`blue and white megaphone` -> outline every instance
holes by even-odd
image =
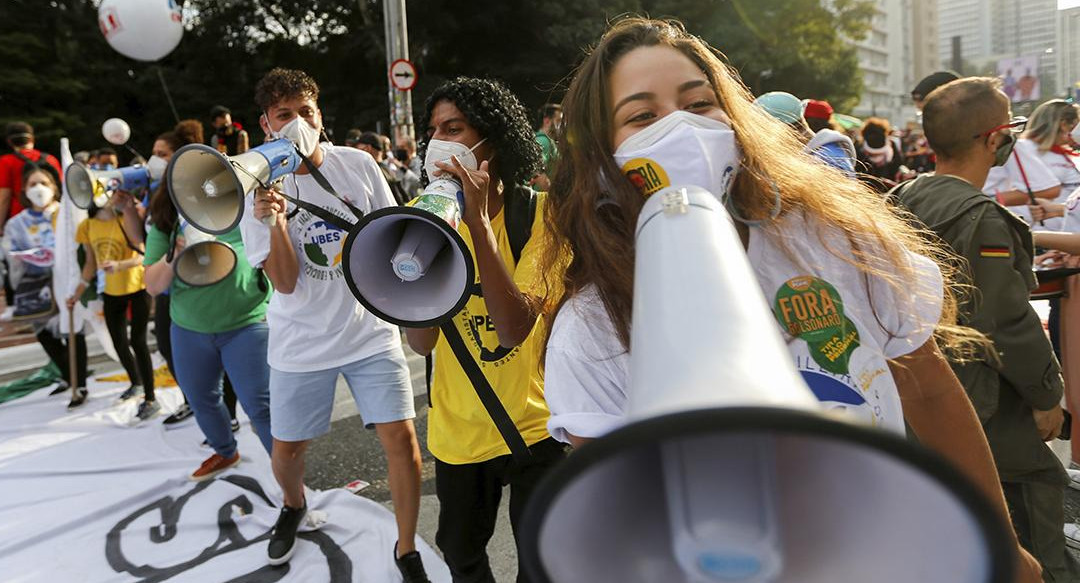
[[[149,187],[152,180],[157,180],[161,176],[153,176],[148,167],[143,165],[125,167],[112,170],[94,170],[83,164],[77,162],[70,165],[65,174],[65,181],[69,195],[76,206],[82,209],[88,209],[92,201],[99,207],[105,206],[112,194],[118,191],[135,191]]]
[[[190,144],[179,149],[173,156],[166,177],[169,193],[180,215],[201,231],[216,235],[231,231],[242,219],[245,194],[260,184],[267,185],[297,170],[302,161],[292,142],[286,139],[278,139],[264,144],[236,156],[226,157],[213,148],[202,144]]]

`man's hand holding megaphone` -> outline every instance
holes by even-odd
[[[276,224],[284,225],[286,221],[287,205],[286,199],[272,188],[266,189],[256,186],[253,213],[254,217],[268,226],[273,226]]]

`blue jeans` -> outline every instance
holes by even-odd
[[[269,380],[270,369],[267,363],[268,327],[266,323],[259,323],[228,332],[209,334],[190,331],[173,323],[171,329],[172,351],[177,380],[208,443],[218,455],[228,458],[236,454],[237,444],[230,427],[230,417],[222,398],[222,381],[223,371],[228,374],[240,403],[250,419],[254,429],[267,452],[271,451]]]

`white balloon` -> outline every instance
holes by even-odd
[[[123,120],[119,118],[110,118],[103,123],[102,130],[103,137],[109,142],[115,145],[123,145],[129,140],[131,131],[129,125]]]
[[[183,32],[181,8],[175,0],[104,0],[99,7],[99,26],[108,43],[118,52],[133,59],[144,61],[156,61],[168,55],[180,42]]]

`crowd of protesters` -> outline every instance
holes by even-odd
[[[1019,581],[1069,581],[1065,543],[1080,545],[1076,526],[1064,523],[1064,489],[1070,476],[1043,444],[1064,432],[1062,367],[1028,298],[1034,286],[1033,262],[1067,264],[1080,243],[1038,232],[1079,233],[1078,106],[1057,99],[1040,106],[1030,120],[1012,119],[1008,100],[995,80],[935,73],[912,91],[923,123],[899,129],[876,117],[848,130],[839,126],[828,101],[776,91],[754,98],[710,47],[674,22],[625,18],[613,24],[579,66],[562,104],[547,104],[533,117],[505,84],[462,76],[437,86],[424,104],[420,143],[355,129],[337,146],[326,138],[317,82],[301,70],[273,69],[253,89],[263,137],[290,140],[307,162],[276,190],[259,188],[247,196],[242,222],[218,238],[236,251],[237,265],[227,278],[203,288],[176,279],[173,262],[185,250],[189,233],[162,180],[143,192],[116,192],[94,202],[74,238],[82,247],[82,278],[75,290],[53,293],[70,308],[95,293],[104,299],[105,322],[131,384],[120,399],[143,397],[136,415],[140,423],[159,416],[146,332],[152,319],[158,347],[187,400],[165,423],[195,419],[213,453],[190,477],[202,481],[240,464],[235,406],[240,403],[269,458],[286,500],[266,548],[271,565],[288,562],[307,514],[303,465],[309,441],[328,432],[337,378],[345,377],[365,424],[375,430],[386,454],[398,531],[394,558],[405,581],[427,581],[414,541],[419,510],[421,468],[412,391],[401,338],[419,355],[434,354],[427,446],[435,458],[440,527],[435,538],[456,581],[493,581],[486,553],[504,487],[509,488],[511,521],[517,533],[525,503],[545,473],[568,454],[620,426],[627,414],[635,220],[648,193],[628,177],[634,160],[692,156],[698,162],[667,174],[671,184],[698,184],[724,200],[756,272],[744,293],[777,294],[796,277],[809,278],[841,299],[866,358],[837,372],[837,379],[881,378],[865,420],[884,431],[911,435],[955,464],[1014,527]],[[399,328],[358,307],[346,285],[341,264],[342,219],[409,202],[437,175],[460,182],[464,205],[459,231],[476,264],[476,286],[450,325],[467,340],[459,351],[441,328]],[[49,265],[27,257],[56,244],[52,221],[63,189],[60,163],[36,149],[31,126],[14,122],[5,134],[12,153],[0,158],[0,226],[9,269],[11,315],[26,316],[19,298],[40,297]],[[219,105],[210,114],[210,140],[197,119],[162,129],[147,165],[161,177],[185,144],[206,143],[226,156],[242,153],[260,141]],[[523,463],[479,401],[470,370],[479,367],[530,453]],[[43,348],[65,371],[65,345],[47,308],[33,324]],[[813,363],[819,343],[782,329],[794,362]],[[79,372],[70,408],[87,400],[85,341],[76,334]],[[117,168],[116,152],[99,149],[84,162],[97,171]],[[298,198],[323,208],[330,218],[293,205]],[[734,178],[709,175],[707,168],[734,168]],[[1035,257],[1031,230],[1042,247],[1059,251]],[[981,292],[977,301],[962,291],[972,285]],[[1027,212],[1027,223],[1005,207]],[[1056,339],[1061,317],[1049,323]]]

